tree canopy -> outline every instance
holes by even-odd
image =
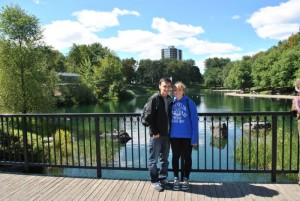
[[[3,112],[19,112],[23,113],[41,111],[47,111],[52,108],[54,102],[53,95],[54,91],[53,84],[51,84],[53,74],[50,70],[46,68],[44,60],[44,55],[41,50],[41,44],[42,32],[37,18],[28,14],[18,6],[14,5],[6,6],[0,14],[0,31],[1,35],[0,46],[0,103],[1,101],[0,110]]]

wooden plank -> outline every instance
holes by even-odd
[[[93,190],[88,196],[87,195],[85,199],[88,200],[95,200],[95,198],[97,195],[97,194],[101,193],[101,189],[103,192],[107,186],[108,188],[110,184],[110,181],[105,179],[106,180],[102,180],[98,179],[100,180],[96,181],[94,188],[94,192]]]
[[[145,195],[144,200],[147,201],[151,201],[152,199],[152,195],[155,193],[159,193],[154,189],[153,188],[151,185],[151,182],[147,182],[147,184],[145,186],[147,187],[145,192],[146,192]]]
[[[123,199],[127,197],[127,196],[131,191],[133,184],[134,186],[135,181],[131,181],[125,180],[119,185],[118,183],[119,186],[116,193],[117,196],[114,197],[114,199],[118,200],[122,200],[122,201],[126,199]]]
[[[230,183],[232,184],[232,188],[234,189],[236,197],[235,195],[235,197],[239,199],[237,200],[243,201],[248,200],[246,201],[251,200],[253,199],[250,196],[249,198],[248,189],[245,189],[244,186],[237,182],[232,182],[234,183]]]
[[[140,197],[139,195],[138,200],[146,200],[147,194],[151,192],[153,191],[151,190],[153,190],[149,181],[146,181],[144,184],[143,188],[141,190]]]
[[[256,195],[255,191],[258,191],[258,189],[256,188],[253,189],[253,185],[248,183],[240,182],[239,181],[238,185],[241,190],[241,191],[244,196],[243,195],[244,199],[244,200],[248,201],[252,201],[254,199],[254,195]],[[253,192],[255,193],[253,196]]]
[[[92,178],[72,178],[45,176],[13,174],[0,173],[1,186],[0,191],[1,200],[78,200],[118,200],[122,201],[148,200],[174,201],[179,200],[196,201],[219,200],[217,201],[227,200],[240,200],[271,201],[298,200],[300,197],[300,188],[297,184],[259,183],[234,182],[216,183],[203,183],[191,182],[189,191],[181,191],[166,190],[162,192],[158,192],[151,187],[150,181],[128,180],[90,179]]]
[[[165,201],[166,196],[166,192],[169,190],[164,189],[162,192],[158,193],[158,199],[156,200],[161,201]]]
[[[124,201],[137,201],[143,187],[144,183],[145,182],[139,181],[135,181],[131,187],[131,189],[126,196],[123,197],[125,198]]]
[[[81,188],[85,183],[87,186],[87,182],[90,180],[86,179],[77,178],[72,181],[68,182],[70,181],[65,182],[65,185],[61,188],[59,193],[58,193],[54,196],[53,197],[54,200],[74,200],[78,194],[78,193],[82,193],[85,192],[81,190]],[[66,194],[65,192],[67,191],[68,193]]]
[[[159,194],[163,192],[159,192],[151,187],[152,189],[152,193],[150,195],[152,196],[149,196],[149,198],[151,201],[156,200],[154,201],[158,200]],[[147,199],[145,200],[148,200],[148,196]]]
[[[45,178],[41,176],[25,176],[21,178],[18,179],[22,179],[22,181],[21,186],[15,189],[16,190],[12,196],[9,197],[12,199],[12,200],[20,198],[20,197],[25,200],[32,196],[36,191],[37,188],[40,188],[40,184],[45,180]],[[26,178],[28,179],[25,179]]]
[[[16,187],[22,186],[21,185],[20,181],[24,182],[26,180],[30,180],[30,177],[26,177],[23,175],[18,175],[10,174],[10,177],[8,177],[3,181],[1,182],[6,185],[1,185],[3,186],[3,190],[10,189],[10,188],[14,189]]]
[[[280,188],[278,189],[280,194],[283,194],[287,201],[288,200],[298,200],[300,199],[299,194],[300,189],[298,185],[294,184],[280,184]],[[293,186],[297,186],[298,187],[298,191],[295,192],[294,188],[293,187]],[[295,199],[296,198],[298,199]]]
[[[7,180],[6,185],[4,185],[3,190],[3,191],[5,194],[6,195],[1,198],[6,199],[6,197],[17,197],[19,193],[24,191],[24,188],[30,184],[30,180],[32,179],[32,176],[29,176],[27,177],[23,175],[15,175],[17,176],[13,176],[11,180]],[[17,194],[16,196],[14,195]],[[23,182],[20,182],[21,181]]]
[[[265,198],[265,200],[270,201],[270,200],[275,201],[279,201],[277,197],[275,197],[279,194],[277,190],[273,189],[275,187],[271,184],[261,184],[255,183],[257,184],[253,184],[260,190],[261,196]]]
[[[217,201],[218,200],[218,196],[215,185],[214,183],[210,183],[209,185],[209,189],[210,195],[212,201]]]
[[[191,199],[193,201],[197,201],[204,200],[203,194],[202,196],[199,192],[199,189],[202,188],[200,184],[195,183],[191,183],[190,185]]]
[[[287,199],[284,195],[283,193],[280,193],[280,189],[281,189],[280,185],[275,183],[275,184],[272,185],[272,189],[276,191],[277,191],[278,194],[275,196],[274,195],[274,200],[278,201],[287,200]]]
[[[84,190],[84,193],[80,193],[80,194],[77,198],[78,201],[82,201],[87,200],[88,196],[92,194],[96,189],[102,181],[103,180],[96,179],[92,179],[89,184],[88,184]]]
[[[204,183],[200,186],[202,187],[197,191],[200,191],[200,194],[203,195],[202,198],[203,196],[203,200],[207,201],[211,201],[210,192],[209,188],[210,188],[208,183]]]
[[[179,199],[178,196],[179,198],[179,191],[173,191],[171,196],[171,200],[176,201],[180,200]]]
[[[223,183],[224,189],[225,187],[224,192],[224,197],[226,198],[230,198],[232,200],[239,200],[238,196],[237,198],[235,192],[235,191],[232,185],[230,184],[232,183]]]
[[[102,189],[99,189],[98,193],[97,194],[94,199],[97,200],[110,200],[106,198],[111,194],[111,195],[113,194],[113,190],[119,181],[120,180],[107,180],[107,182],[105,186],[101,186]]]
[[[173,189],[168,189],[170,190],[165,190],[164,193],[165,196],[164,201],[174,201],[170,198],[172,198]]]
[[[56,197],[56,195],[60,195],[59,194],[67,192],[69,182],[70,183],[73,179],[73,183],[74,181],[75,183],[79,181],[79,179],[77,178],[64,178],[61,180],[55,185],[54,185],[42,194],[41,197],[47,198],[48,197]]]
[[[46,177],[45,179],[46,183],[43,185],[39,185],[39,188],[33,190],[37,190],[37,192],[33,192],[35,193],[31,195],[33,196],[28,199],[29,200],[40,200],[47,199],[47,194],[46,194],[49,190],[50,189],[54,188],[57,185],[64,179],[60,177]]]
[[[224,192],[222,192],[226,190],[226,187],[224,190],[224,185],[223,187],[222,183],[215,183],[214,186],[215,186],[217,198],[220,200],[224,200],[225,199],[224,194]]]

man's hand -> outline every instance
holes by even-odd
[[[153,135],[153,138],[159,138],[160,136],[160,134],[155,134],[157,135]]]

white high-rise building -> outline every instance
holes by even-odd
[[[173,46],[170,46],[166,49],[162,49],[161,52],[161,57],[162,59],[167,58],[175,59],[180,60],[182,60],[182,50],[178,49]]]

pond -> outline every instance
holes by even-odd
[[[197,94],[190,94],[189,97],[196,103],[198,112],[246,112],[253,111],[251,112],[266,111],[289,111],[291,104],[291,99],[285,99],[257,98],[227,96],[222,92],[217,92],[209,91],[207,92],[200,92]],[[131,100],[115,101],[111,101],[90,105],[84,105],[76,107],[65,107],[57,109],[56,113],[136,113],[141,113],[143,107],[149,96],[142,96]],[[221,182],[226,181],[236,181],[259,182],[270,182],[270,174],[248,174],[244,173],[240,174],[236,173],[191,173],[191,180],[200,181],[217,181]],[[103,170],[103,178],[130,179],[149,179],[149,175],[148,172],[142,171],[121,171]],[[61,172],[57,173],[57,174],[69,176],[96,177],[96,170],[88,170],[72,168],[66,168]],[[287,179],[278,177],[277,180],[287,181],[285,180]],[[47,174],[56,174],[51,171]],[[172,179],[172,173],[170,173],[171,177]],[[221,147],[222,150],[225,147]]]
[[[240,97],[229,96],[222,92],[217,92],[210,91],[206,92],[199,92],[199,94],[190,94],[189,97],[196,103],[198,112],[241,112],[250,111],[254,112],[263,111],[288,111],[291,106],[291,99],[258,98]],[[101,103],[94,104],[69,107],[63,107],[59,108],[54,112],[63,113],[130,113],[139,113],[142,111],[143,107],[149,96],[142,96],[129,100],[124,100],[120,101],[114,100]]]

